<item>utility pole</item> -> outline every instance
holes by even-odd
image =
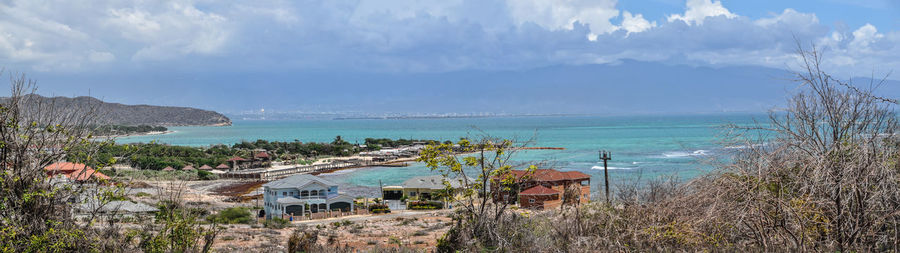
[[[607,204],[610,204],[609,189],[608,170],[607,165],[607,161],[613,159],[611,158],[611,154],[609,151],[601,150],[599,152],[599,159],[603,161],[604,169],[605,192],[605,195]]]

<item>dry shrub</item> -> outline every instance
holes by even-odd
[[[770,114],[768,123],[750,127],[733,125],[726,141],[730,146],[739,144],[745,147],[724,158],[716,171],[684,183],[668,178],[655,179],[645,183],[620,186],[613,204],[593,203],[533,214],[506,211],[485,213],[493,218],[486,232],[472,233],[470,220],[456,218],[452,228],[439,242],[438,251],[471,251],[492,250],[534,252],[660,251],[900,251],[900,141],[897,134],[896,100],[877,96],[872,93],[879,84],[873,82],[863,89],[836,79],[820,70],[820,54],[814,49],[798,52],[807,68],[795,75],[802,86],[801,92],[788,101],[788,108]],[[495,243],[490,245],[478,244],[484,233],[495,237]]]

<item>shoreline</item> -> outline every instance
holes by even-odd
[[[111,138],[116,139],[114,138],[128,137],[145,136],[162,135],[169,134],[177,132],[173,130],[168,130],[166,131],[155,131],[143,133],[124,134],[116,135],[110,135],[98,136],[94,138]]]
[[[327,173],[331,173],[343,170],[349,169],[366,168],[389,167],[404,167],[409,166],[408,163],[414,162],[418,162],[419,156],[412,157],[400,158],[392,160],[369,165],[364,165],[344,167],[337,168],[324,170],[320,171],[312,172],[308,173],[312,175],[317,175]],[[567,148],[561,147],[519,147],[512,150],[564,150]],[[474,154],[478,152],[461,152],[453,155],[456,156],[461,156]]]

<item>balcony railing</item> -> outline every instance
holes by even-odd
[[[322,195],[304,196],[298,196],[294,195],[296,196],[291,196],[300,199],[326,199],[326,195]]]

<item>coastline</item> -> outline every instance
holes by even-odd
[[[162,135],[169,134],[177,132],[173,130],[168,130],[166,131],[154,131],[143,133],[124,134],[116,135],[107,135],[94,137],[97,138],[115,138],[126,137],[145,136]]]

